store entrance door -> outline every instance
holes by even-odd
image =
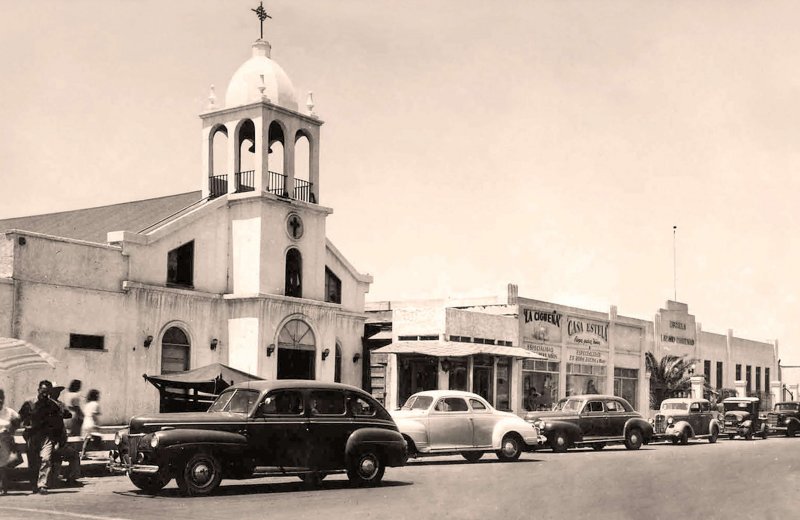
[[[398,373],[399,384],[398,393],[398,405],[402,405],[413,394],[421,391],[438,389],[438,379],[437,375],[438,367],[438,358],[430,356],[409,357],[411,356],[398,355],[399,366]]]
[[[493,368],[490,366],[473,366],[473,392],[479,395],[485,399],[490,403],[493,403],[493,397],[492,393],[493,387]]]

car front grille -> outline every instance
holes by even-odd
[[[734,414],[726,414],[724,417],[725,426],[735,426],[739,424],[738,417]]]
[[[658,414],[655,418],[654,430],[656,434],[661,434],[665,433],[667,424],[666,423],[666,419],[664,415]]]
[[[134,434],[128,436],[128,454],[132,462],[137,461],[138,446],[143,434]]]
[[[768,414],[767,419],[768,426],[772,427],[776,427],[781,423],[783,418],[780,414],[779,414],[772,413]]]

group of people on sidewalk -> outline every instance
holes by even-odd
[[[63,387],[54,387],[49,380],[41,380],[38,386],[36,397],[26,401],[18,411],[5,406],[5,394],[0,388],[0,496],[7,493],[7,471],[23,462],[15,447],[14,432],[20,426],[25,427],[23,436],[25,440],[29,474],[33,493],[46,494],[53,485],[76,485],[80,476],[80,461],[87,458],[86,451],[98,430],[99,404],[100,392],[92,388],[87,395],[86,403],[82,405],[80,393],[81,385],[80,380],[72,380],[62,402],[59,398]],[[80,451],[67,444],[68,436],[80,435],[84,440]],[[63,460],[68,462],[68,467],[62,478],[59,474]]]

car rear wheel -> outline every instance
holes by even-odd
[[[625,447],[630,450],[637,450],[641,447],[642,443],[642,436],[641,431],[637,428],[632,428],[625,434]]]
[[[189,458],[184,467],[177,475],[176,480],[179,488],[183,494],[190,496],[203,496],[212,493],[219,485],[222,479],[221,466],[217,458],[210,453],[199,452],[194,454]]]
[[[461,456],[469,462],[473,463],[477,461],[482,458],[483,454],[482,452],[470,451],[468,452],[460,452]]]
[[[496,453],[498,459],[504,462],[509,462],[517,460],[521,456],[522,448],[521,439],[516,434],[510,433],[504,436],[502,440],[500,449]]]
[[[796,433],[796,428],[794,424],[790,424],[787,429],[786,434],[787,437],[795,437]]]
[[[717,439],[719,435],[719,430],[716,426],[712,426],[711,431],[711,433],[709,439],[708,438],[710,444],[716,443]]]
[[[558,453],[562,453],[567,451],[569,442],[567,435],[562,431],[556,431],[553,435],[551,443],[553,451]]]
[[[376,485],[382,480],[385,470],[385,466],[381,458],[377,452],[370,448],[365,448],[355,454],[351,459],[347,469],[347,475],[352,485],[359,486],[371,486]]]
[[[735,434],[729,434],[728,436],[729,440],[734,440],[735,438]]]
[[[605,443],[599,442],[600,443],[595,443],[591,444],[591,448],[595,451],[599,451],[605,448]]]
[[[161,469],[158,473],[154,474],[129,473],[129,478],[136,487],[150,494],[154,494],[161,490],[172,478]]]

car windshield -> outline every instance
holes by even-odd
[[[725,412],[732,411],[738,411],[736,410],[744,411],[748,411],[749,405],[750,403],[742,401],[740,402],[724,402],[723,404]]]
[[[434,398],[430,396],[426,396],[412,395],[406,402],[401,409],[408,410],[424,410],[430,407]]]
[[[780,403],[775,405],[775,411],[797,411],[798,409],[798,404],[794,403]]]
[[[560,407],[559,410],[566,411],[578,411],[581,409],[583,401],[580,399],[566,399]]]
[[[661,405],[661,410],[687,410],[688,408],[687,403],[677,402],[663,402]]]
[[[227,412],[244,414],[248,413],[258,398],[259,392],[255,390],[239,389],[224,391],[209,408],[207,412]]]

